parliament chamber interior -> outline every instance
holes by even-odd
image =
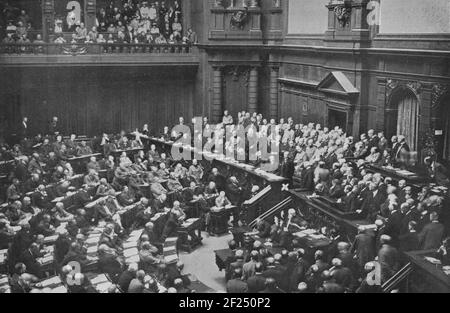
[[[189,0],[0,0],[0,293],[450,293],[450,7],[445,0]]]

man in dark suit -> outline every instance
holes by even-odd
[[[40,253],[38,244],[34,243],[32,243],[29,248],[24,251],[21,255],[20,259],[25,265],[27,269],[27,272],[41,279],[44,277],[44,272],[43,274],[42,266],[38,263],[37,258],[41,256]]]
[[[450,182],[447,169],[441,164],[435,161],[430,157],[425,157],[424,162],[427,168],[429,174],[435,181],[438,185],[448,185]]]
[[[363,201],[361,208],[362,213],[368,221],[372,222],[376,220],[376,217],[382,204],[385,200],[383,196],[379,190],[374,182],[369,183],[369,190],[365,193]]]
[[[330,188],[329,192],[329,196],[334,199],[339,199],[344,196],[345,196],[345,193],[339,180],[337,179],[333,179],[332,181],[332,185]]]
[[[265,286],[266,278],[262,276],[263,268],[263,267],[262,263],[258,262],[255,266],[255,272],[253,276],[252,276],[247,279],[248,291],[250,293],[257,293],[265,289]]]
[[[294,173],[294,164],[292,160],[292,159],[289,158],[289,152],[287,151],[285,151],[283,155],[283,159],[281,163],[279,168],[280,176],[287,178],[290,182],[292,179],[292,177]]]
[[[426,225],[419,234],[420,246],[422,250],[426,250],[437,249],[440,247],[443,237],[445,229],[444,225],[439,222],[439,216],[437,212],[432,212],[430,215],[431,222]]]
[[[248,291],[248,286],[246,282],[245,282],[241,279],[242,275],[242,270],[240,269],[235,269],[232,276],[232,279],[227,282],[227,284],[226,289],[227,293],[234,293],[238,294],[243,293],[247,293]]]
[[[60,130],[58,122],[58,119],[55,115],[55,118],[54,116],[49,124],[48,131],[48,135],[54,136],[60,134]]]
[[[374,130],[372,129],[370,129],[367,134],[368,135],[369,145],[369,150],[373,147],[378,147],[378,145],[380,138],[376,135]]]
[[[256,228],[258,232],[257,236],[258,235],[261,238],[267,238],[270,236],[271,226],[268,222],[262,219],[259,219],[256,224]]]
[[[250,255],[250,259],[248,263],[243,264],[242,268],[243,272],[243,280],[246,280],[251,277],[255,275],[255,269],[257,262],[258,264],[259,255],[258,251],[254,250],[255,251],[251,251]]]
[[[131,263],[128,267],[119,277],[117,285],[123,293],[126,293],[132,280],[136,277],[136,273],[138,269],[138,264],[136,263]]]
[[[122,264],[119,262],[117,257],[103,245],[98,248],[98,268],[102,273],[106,273],[111,278],[112,282],[117,283],[119,277],[122,272]]]
[[[231,178],[230,176],[227,186],[227,196],[232,204],[235,205],[239,205],[241,201],[241,197],[242,189],[239,185],[239,183],[236,177],[232,176]]]
[[[20,138],[21,139],[27,138],[28,136],[28,118],[26,117],[24,117],[21,123],[18,128],[18,135]]]
[[[415,251],[419,249],[419,237],[416,231],[417,222],[413,221],[408,222],[408,232],[404,234],[399,237],[399,250],[406,252],[411,251]]]
[[[396,207],[391,211],[390,212],[386,225],[384,232],[384,234],[385,234],[389,235],[392,239],[394,244],[396,244],[401,233],[404,217],[404,213],[408,208],[408,204],[404,203],[401,206],[400,210],[396,209]]]
[[[304,169],[302,172],[302,179],[300,185],[301,188],[312,191],[313,189],[314,191],[314,168],[310,162],[304,162]]]
[[[356,236],[352,246],[351,252],[355,254],[357,262],[361,271],[363,270],[366,263],[374,260],[376,254],[375,247],[376,247],[375,240],[375,235],[373,232],[362,227],[358,227],[358,235]]]

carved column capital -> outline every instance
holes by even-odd
[[[432,87],[431,102],[432,100],[432,108],[434,109],[438,106],[440,101],[444,95],[448,93],[450,90],[450,86],[441,84],[437,83],[439,84],[434,84]]]

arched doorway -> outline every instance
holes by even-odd
[[[446,164],[450,164],[450,93],[445,94],[439,102],[435,111],[434,112],[434,117],[436,122],[435,127],[436,140],[438,144],[437,149],[438,158]]]
[[[404,135],[411,151],[417,151],[419,118],[419,101],[417,95],[409,88],[401,86],[395,89],[390,97],[388,105],[386,109],[386,132],[388,136],[400,135]]]

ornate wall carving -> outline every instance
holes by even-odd
[[[449,92],[450,90],[450,86],[448,85],[438,84],[434,84],[432,87],[431,101],[432,103],[432,109],[436,109],[443,96]]]

